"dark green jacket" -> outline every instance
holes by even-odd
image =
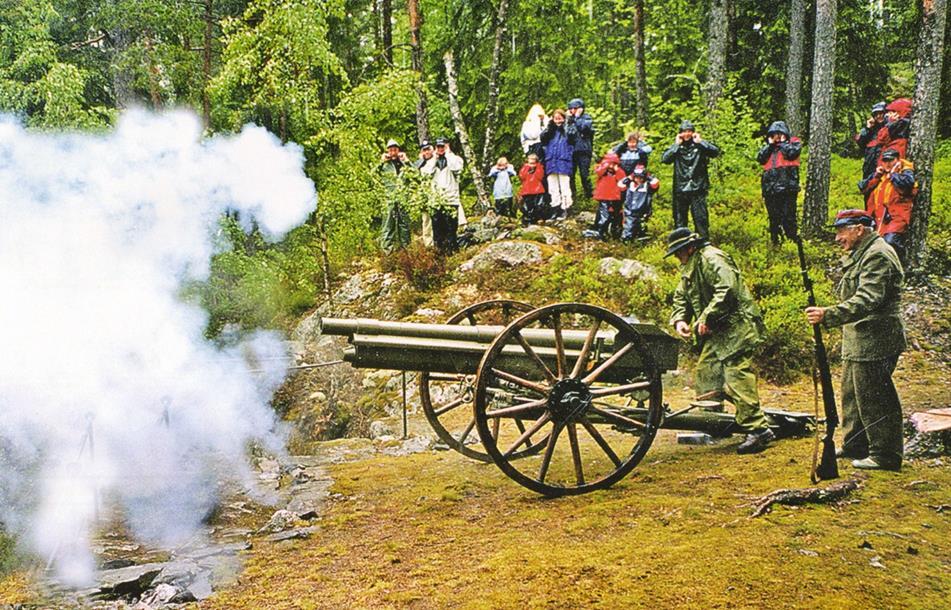
[[[849,255],[843,259],[844,273],[835,290],[841,302],[826,309],[823,325],[827,327],[843,326],[842,355],[843,360],[862,361],[880,360],[900,354],[906,347],[904,328],[900,315],[900,297],[904,277],[902,267],[894,250],[878,234],[872,233],[859,242]]]
[[[705,245],[692,254],[682,269],[681,279],[673,297],[673,309],[670,319],[672,325],[681,320],[691,324],[695,330],[697,324],[704,323],[710,328],[711,334],[699,339],[709,343],[717,358],[722,360],[741,352],[753,349],[761,342],[763,331],[762,317],[733,260],[728,254],[710,245]]]
[[[692,141],[685,143],[677,142],[664,152],[661,159],[662,163],[669,164],[673,163],[673,193],[690,193],[695,192],[706,193],[709,189],[709,180],[708,171],[709,159],[716,157],[720,154],[719,148],[704,139],[699,144]]]

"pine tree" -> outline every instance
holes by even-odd
[[[816,0],[816,23],[811,106],[809,128],[809,155],[807,169],[807,178],[803,208],[803,232],[808,235],[820,235],[828,216],[828,201],[831,165],[831,145],[833,114],[833,100],[837,4],[835,0]]]
[[[911,121],[909,156],[915,165],[915,173],[919,188],[913,209],[908,252],[908,265],[910,270],[921,270],[924,264],[926,255],[926,239],[931,211],[931,204],[935,143],[939,111],[947,11],[947,0],[921,0],[921,21],[915,68],[916,84]]]
[[[790,0],[789,50],[787,59],[785,105],[785,112],[786,122],[793,134],[802,134],[802,78],[804,58],[805,24],[806,0]]]

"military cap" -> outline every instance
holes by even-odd
[[[664,258],[669,257],[679,250],[692,245],[703,244],[706,240],[698,234],[685,227],[680,227],[673,230],[668,236],[667,240],[668,244],[668,248]]]
[[[860,209],[848,209],[837,212],[833,226],[835,228],[840,228],[853,225],[863,225],[869,227],[873,226],[875,220],[868,213]]]
[[[689,120],[683,120],[680,126],[679,130],[681,133],[687,131],[694,131],[695,129],[694,124]]]
[[[420,143],[420,149],[423,149],[430,148],[433,146],[430,140],[428,139],[423,139]]]
[[[886,103],[883,101],[876,103],[871,107],[871,114],[878,113],[884,113],[886,108]]]
[[[883,161],[893,161],[899,158],[899,153],[896,149],[890,148],[883,152],[881,157]]]
[[[437,137],[435,141],[435,145],[438,146],[445,146],[448,142],[446,138],[442,137]]]

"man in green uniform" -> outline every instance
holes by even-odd
[[[835,289],[840,303],[830,307],[808,307],[805,312],[808,323],[831,327],[842,326],[842,347],[843,375],[841,392],[844,441],[838,457],[854,458],[852,464],[855,468],[900,470],[903,455],[902,414],[899,398],[891,377],[900,354],[906,346],[903,322],[900,317],[900,295],[904,277],[902,267],[894,250],[872,228],[874,220],[864,210],[845,210],[838,213],[835,221],[836,241],[849,255],[843,259],[845,273]]]
[[[409,217],[400,200],[400,175],[404,168],[409,165],[409,160],[396,141],[391,139],[387,142],[386,149],[382,156],[379,171],[382,177],[387,197],[386,210],[381,229],[380,243],[384,251],[388,253],[400,248],[405,248],[410,242],[411,237],[409,222]]]
[[[736,406],[736,423],[746,432],[746,438],[737,448],[738,454],[761,452],[775,436],[768,426],[760,406],[756,377],[751,368],[753,351],[760,342],[763,328],[761,315],[734,262],[729,255],[711,245],[698,234],[682,226],[669,233],[667,256],[676,255],[682,266],[681,279],[674,295],[670,322],[681,337],[688,340],[696,337],[701,349],[695,373],[695,390],[699,396],[724,395]]]

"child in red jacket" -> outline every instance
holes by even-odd
[[[519,176],[521,183],[519,194],[521,200],[522,220],[522,227],[542,221],[546,218],[546,212],[544,204],[545,189],[544,184],[545,168],[539,161],[538,156],[534,153],[527,155],[526,162],[519,171]]]
[[[616,153],[610,151],[602,159],[596,168],[597,182],[594,192],[594,199],[599,203],[593,231],[586,231],[584,236],[606,239],[609,231],[615,236],[619,235],[621,228],[621,210],[622,190],[618,183],[625,177],[625,172],[620,166],[620,159]]]

